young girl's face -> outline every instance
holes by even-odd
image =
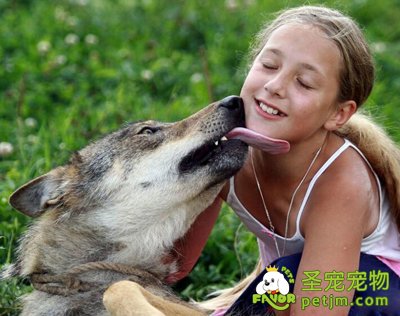
[[[339,85],[339,74],[341,63],[340,52],[334,43],[330,40],[317,28],[312,26],[299,24],[289,24],[275,30],[262,50],[255,60],[242,87],[241,93],[245,106],[246,124],[248,128],[268,136],[287,140],[292,144],[325,134],[324,124],[333,114],[336,110]]]

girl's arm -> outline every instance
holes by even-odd
[[[167,261],[177,261],[178,271],[168,276],[165,281],[168,283],[174,283],[187,276],[193,268],[198,260],[216,221],[222,204],[222,199],[218,196],[214,202],[204,211],[200,214],[184,237],[175,242],[175,246],[173,251],[168,258],[164,259]]]
[[[375,226],[377,221],[370,222],[379,207],[379,200],[375,181],[367,167],[355,162],[356,157],[352,157],[351,162],[352,167],[348,167],[349,159],[342,159],[342,163],[347,163],[347,167],[338,162],[336,166],[321,176],[314,190],[302,220],[302,231],[305,241],[303,253],[295,283],[296,304],[291,307],[289,315],[303,316],[307,315],[340,316],[348,315],[354,295],[354,289],[349,290],[350,284],[346,273],[358,271],[359,266],[360,250],[363,237],[371,233]]]

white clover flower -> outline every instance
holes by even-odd
[[[64,150],[66,148],[66,144],[63,142],[61,142],[58,146],[60,150]]]
[[[13,153],[14,150],[13,145],[7,142],[0,142],[0,157],[4,157],[9,155]]]
[[[39,142],[39,137],[35,135],[30,134],[30,135],[27,136],[27,141],[32,144],[35,144]]]
[[[37,49],[39,53],[43,55],[47,53],[48,53],[51,48],[51,43],[49,41],[41,40],[37,45]]]
[[[24,121],[26,126],[32,128],[36,127],[37,125],[37,120],[35,118],[29,117],[24,120],[26,121]]]
[[[65,64],[67,61],[67,57],[64,55],[58,55],[55,59],[55,64],[60,66]]]
[[[143,79],[147,81],[152,79],[154,75],[152,71],[148,69],[144,70],[141,73],[141,75],[142,79]]]
[[[203,79],[203,75],[200,73],[194,73],[190,78],[191,82],[194,83],[198,83],[202,81]]]
[[[75,45],[79,42],[79,38],[78,35],[71,33],[69,34],[65,37],[64,42],[68,45]]]
[[[225,3],[226,8],[230,10],[234,10],[234,9],[238,8],[238,4],[236,0],[226,0]]]
[[[85,43],[89,45],[96,45],[98,42],[98,37],[96,35],[92,34],[89,34],[85,36]]]
[[[63,9],[65,8],[60,7],[56,7],[55,10],[54,14],[56,19],[63,22],[64,21],[66,20],[68,15],[67,16],[67,12]]]

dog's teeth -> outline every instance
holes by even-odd
[[[224,136],[219,140],[224,141],[228,140],[227,137]]]
[[[215,143],[215,146],[217,146],[219,145],[219,141],[217,141],[219,140],[215,141],[214,145]]]

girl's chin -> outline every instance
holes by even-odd
[[[266,136],[276,138],[282,138],[282,129],[277,130],[277,127],[273,126],[269,122],[249,119],[248,121],[246,118],[246,127],[249,129]]]

